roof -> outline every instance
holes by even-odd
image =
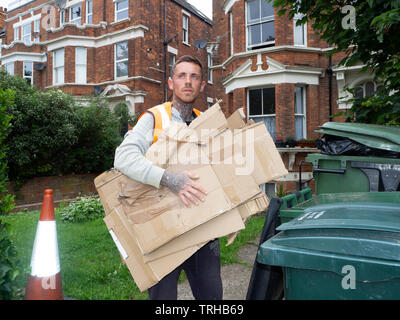
[[[206,15],[196,8],[186,1],[184,0],[170,0],[173,2],[179,5],[185,9],[189,11],[205,22],[212,26],[213,23],[211,19],[209,19]]]

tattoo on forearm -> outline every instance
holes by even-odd
[[[165,171],[160,182],[161,185],[169,187],[170,189],[176,193],[178,193],[182,190],[185,185],[191,181],[192,180],[183,173],[173,173]]]

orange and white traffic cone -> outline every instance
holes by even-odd
[[[25,300],[60,300],[64,299],[62,289],[59,258],[55,217],[54,210],[53,192],[50,188],[45,191],[40,217],[37,228],[31,260],[31,272],[28,278],[25,295]]]

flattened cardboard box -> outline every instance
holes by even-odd
[[[236,235],[245,228],[245,224],[250,216],[251,216],[267,209],[269,202],[267,196],[261,193],[252,199],[241,205],[227,212],[222,214],[211,220],[191,230],[172,240],[149,254],[142,256],[145,262],[153,261],[160,258],[200,243],[206,242],[213,239],[222,237],[228,235],[228,245],[232,243]],[[235,231],[229,233],[229,229],[233,230],[236,229]]]
[[[131,225],[123,212],[121,206],[117,206],[104,219],[105,222],[121,255],[125,261],[131,274],[140,290],[144,291],[155,284],[186,260],[206,243],[210,240],[221,237],[232,232],[235,232],[244,228],[243,220],[237,208],[220,215],[213,220],[199,226],[171,241],[154,252],[146,260],[151,260],[146,263],[145,259],[136,244],[135,236],[131,229]]]

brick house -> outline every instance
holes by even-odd
[[[124,99],[132,113],[141,112],[163,101],[170,96],[166,83],[176,56],[192,54],[197,56],[207,68],[207,50],[195,48],[200,41],[210,39],[212,21],[184,0],[82,0],[35,0],[27,1],[6,13],[6,29],[2,49],[1,63],[10,73],[21,75],[41,91],[54,87],[83,100],[88,96],[102,93],[110,99],[112,105]],[[206,89],[199,100],[199,108],[204,110],[210,98]]]
[[[316,35],[309,24],[300,27],[295,25],[296,19],[292,20],[285,16],[279,17],[272,4],[262,0],[213,0],[213,40],[210,45],[213,58],[212,76],[213,88],[213,96],[222,98],[225,112],[229,114],[237,108],[243,105],[248,119],[263,121],[274,139],[283,141],[290,137],[301,139],[315,139],[319,135],[313,131],[320,125],[330,120],[331,116],[339,111],[337,102],[338,88],[332,69],[342,58],[338,54],[329,59],[326,54],[331,48]],[[286,190],[294,190],[299,177],[299,162],[304,159],[308,152],[316,152],[317,149],[281,148],[281,155],[290,173],[280,180],[284,183]],[[302,181],[312,178],[311,167],[304,166]],[[274,192],[275,185],[271,183],[266,194]]]
[[[227,116],[240,107],[244,107],[247,118],[264,122],[274,139],[281,140],[291,137],[298,139],[319,137],[314,131],[320,125],[330,120],[334,114],[350,106],[338,99],[345,96],[344,89],[345,85],[358,88],[357,94],[365,96],[376,90],[378,84],[374,83],[372,74],[359,73],[362,66],[348,68],[336,67],[343,56],[338,53],[329,59],[326,54],[332,49],[316,35],[310,24],[296,26],[296,17],[293,21],[286,16],[279,17],[271,4],[263,0],[213,0],[213,21],[209,19],[184,0],[26,0],[24,4],[6,12],[6,32],[0,38],[2,42],[1,64],[10,72],[24,77],[39,89],[57,88],[84,100],[86,96],[101,93],[109,98],[111,106],[121,100],[126,101],[131,112],[141,112],[169,98],[171,94],[166,85],[175,57],[187,54],[197,55],[204,64],[208,85],[197,101],[199,109],[204,110],[218,99],[222,99],[221,107]],[[317,149],[297,148],[280,148],[281,155],[290,173],[278,182],[284,184],[286,190],[294,190],[299,177],[299,164],[309,152],[317,152]],[[311,165],[304,165],[302,181],[312,179]],[[269,194],[275,193],[277,183],[273,182],[264,189]]]

